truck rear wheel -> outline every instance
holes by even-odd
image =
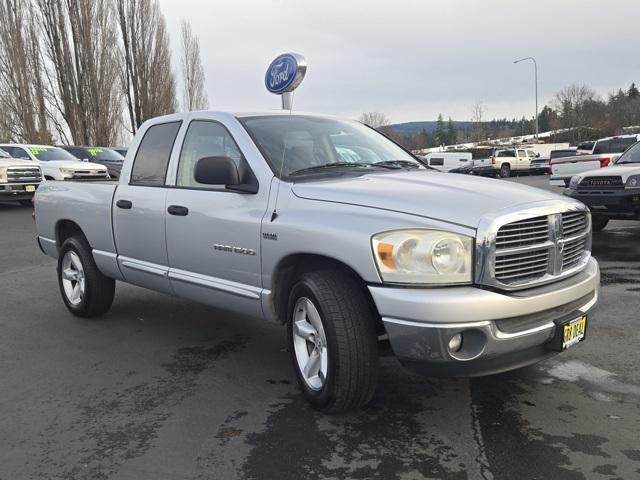
[[[113,301],[115,289],[115,280],[104,276],[98,269],[93,258],[90,247],[85,239],[81,237],[71,237],[64,242],[59,253],[57,270],[59,287],[64,303],[73,314],[82,317],[93,317],[101,315],[108,311]]]
[[[332,413],[342,412],[360,407],[369,402],[375,392],[378,376],[378,356],[375,323],[368,303],[363,292],[354,279],[338,271],[328,270],[307,273],[301,276],[292,289],[289,301],[287,329],[288,345],[295,373],[299,384],[308,401],[317,409]]]
[[[603,230],[607,225],[609,222],[609,218],[598,215],[592,215],[592,229],[594,232],[598,232]]]
[[[500,177],[502,178],[506,178],[510,177],[510,175],[511,169],[509,164],[503,164],[500,169],[499,174]]]

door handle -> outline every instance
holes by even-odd
[[[172,215],[181,216],[187,216],[189,211],[187,207],[175,205],[172,205],[168,207],[167,212]]]
[[[132,202],[128,200],[121,199],[116,202],[116,206],[122,209],[131,209],[132,207]]]

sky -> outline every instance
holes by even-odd
[[[265,91],[264,73],[272,59],[283,52],[296,52],[305,56],[308,64],[307,75],[295,94],[294,110],[324,113],[356,118],[364,111],[382,111],[393,123],[420,120],[434,120],[438,114],[458,120],[471,120],[474,103],[483,102],[484,118],[533,118],[535,109],[533,63],[512,63],[516,59],[534,55],[538,64],[539,109],[553,98],[555,92],[571,83],[587,84],[603,95],[640,80],[638,0],[540,0],[532,1],[510,0],[396,0],[390,1],[368,0],[159,0],[169,28],[177,74],[180,20],[187,19],[200,40],[207,90],[211,110],[260,111],[280,108],[280,98]]]

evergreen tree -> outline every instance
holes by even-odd
[[[447,127],[447,143],[448,145],[452,145],[457,144],[457,133],[453,122],[451,118],[452,117],[449,117]]]
[[[640,92],[636,86],[634,81],[630,86],[627,92],[627,95],[629,99],[634,99],[639,97],[640,96]]]
[[[436,126],[435,135],[436,145],[440,146],[447,144],[447,133],[445,129],[445,125],[442,114],[439,114],[438,117]]]

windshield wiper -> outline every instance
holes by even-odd
[[[319,165],[303,168],[289,173],[289,176],[301,174],[328,169],[344,167],[367,168],[371,168],[372,164],[360,162],[346,162],[343,161],[339,162],[335,162]]]
[[[421,165],[419,163],[406,160],[387,160],[383,161],[375,162],[371,165],[386,168],[399,168],[397,169],[406,168],[420,168]]]

